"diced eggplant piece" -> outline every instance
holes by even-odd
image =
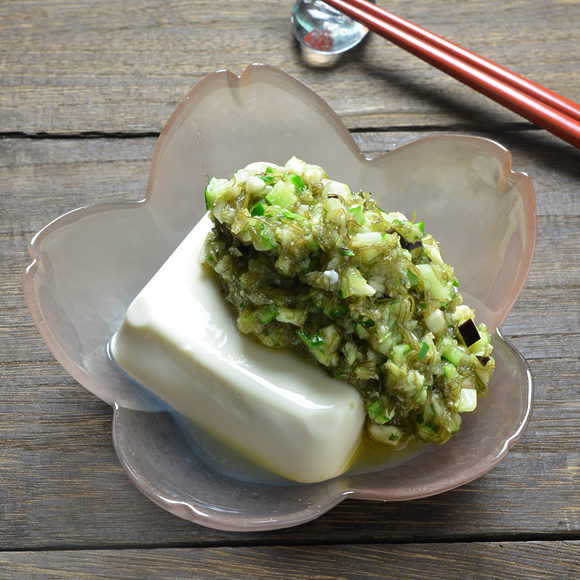
[[[458,326],[458,329],[464,342],[467,347],[470,347],[481,339],[479,332],[473,320],[471,318]]]

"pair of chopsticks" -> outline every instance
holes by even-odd
[[[580,149],[580,105],[561,96],[519,75],[389,12],[365,0],[323,0],[328,4],[383,37],[472,88]]]

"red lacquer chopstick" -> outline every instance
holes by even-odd
[[[353,19],[363,24],[369,29],[474,89],[580,149],[580,105],[557,94],[519,75],[389,12],[365,0],[323,0],[328,4]]]

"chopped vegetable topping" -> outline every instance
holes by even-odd
[[[216,273],[236,314],[238,329],[270,348],[291,348],[339,379],[350,382],[359,392],[367,405],[369,434],[375,441],[395,447],[413,436],[426,442],[445,443],[462,422],[459,413],[474,410],[479,395],[486,395],[494,367],[490,337],[484,324],[475,327],[473,311],[463,304],[452,266],[446,264],[432,235],[425,234],[423,222],[408,221],[401,213],[389,213],[379,208],[368,192],[354,192],[345,184],[330,180],[322,168],[293,158],[283,167],[271,165],[259,170],[248,168],[237,172],[231,180],[212,178],[206,189],[206,204],[215,227],[202,250],[203,261]]]
[[[421,342],[421,347],[417,355],[418,359],[422,361],[425,357],[429,350],[429,345],[425,342]]]
[[[275,304],[271,304],[261,311],[258,316],[259,320],[265,325],[269,323],[273,320],[278,316],[280,312],[278,308]]]

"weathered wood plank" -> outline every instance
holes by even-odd
[[[580,230],[577,196],[580,192],[578,153],[547,136],[532,141],[527,132],[506,134],[518,170],[527,170],[534,178],[538,199],[539,223],[538,249],[529,282],[503,328],[528,359],[536,382],[536,408],[529,430],[507,460],[479,480],[452,492],[418,501],[390,504],[348,500],[317,521],[284,532],[240,534],[213,531],[178,519],[155,506],[135,489],[120,468],[111,445],[111,409],[82,388],[58,365],[40,338],[27,311],[21,291],[21,275],[29,260],[25,247],[34,233],[52,219],[85,203],[142,199],[155,139],[36,140],[24,139],[0,139],[0,317],[0,506],[0,550],[23,550],[126,546],[192,546],[274,544],[336,543],[535,538],[542,535],[577,538],[580,530],[580,489],[577,483],[580,466],[580,446],[574,434],[578,413],[578,324],[580,272],[576,243]],[[357,133],[355,138],[369,155],[379,154],[420,134],[396,133]],[[22,560],[22,566],[42,566],[43,560]]]
[[[299,78],[325,98],[352,127],[406,127],[415,126],[481,128],[490,124],[522,122],[520,118],[380,38],[374,36],[356,50],[343,55],[332,67],[308,67],[292,34],[289,19],[292,2],[277,0],[254,0],[251,10],[236,0],[210,1],[160,3],[138,0],[119,3],[105,0],[57,2],[53,0],[23,0],[0,4],[0,48],[2,72],[0,79],[0,131],[29,133],[128,132],[159,131],[179,101],[206,74],[225,67],[240,75],[249,63],[265,61]],[[547,4],[543,0],[471,1],[437,6],[429,1],[382,0],[378,3],[412,21],[575,100],[580,102],[580,85],[569,80],[577,76],[580,46],[576,39],[580,5],[562,0]]]
[[[0,169],[5,180],[10,179],[10,190],[18,220],[0,220],[0,234],[29,226],[27,233],[35,231],[49,220],[80,205],[110,201],[143,199],[151,158],[156,141],[155,137],[135,139],[111,138],[87,139],[28,139],[10,138],[0,139]],[[580,172],[580,152],[545,132],[509,131],[499,129],[495,131],[465,131],[460,133],[489,138],[498,142],[512,152],[513,170],[528,173],[534,182],[539,216],[564,216],[575,217],[580,215],[580,201],[577,195]],[[363,152],[369,157],[376,157],[419,138],[441,133],[441,131],[353,131],[353,137]],[[0,204],[0,212],[7,211]]]
[[[0,580],[15,580],[33,578],[37,580],[80,578],[90,580],[146,578],[152,580],[170,577],[175,580],[208,580],[218,578],[222,580],[302,580],[306,578],[321,580],[345,580],[397,578],[403,580],[423,580],[427,577],[455,580],[467,578],[473,580],[570,580],[580,573],[580,543],[571,541],[518,543],[416,544],[397,546],[372,544],[361,546],[284,547],[280,546],[248,548],[177,549],[101,551],[0,553]]]

